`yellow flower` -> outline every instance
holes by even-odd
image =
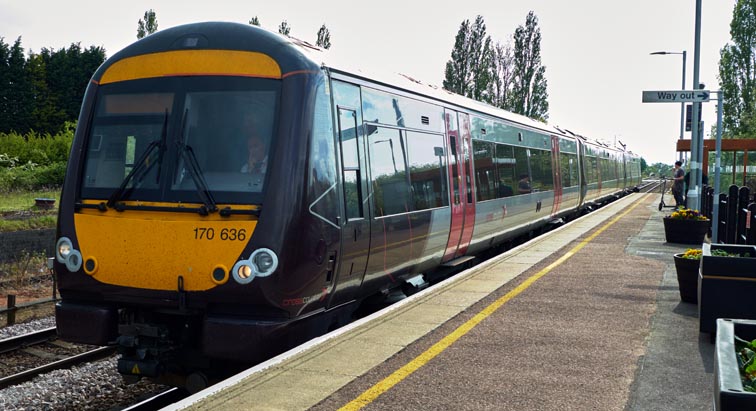
[[[709,219],[702,215],[701,215],[699,211],[685,208],[681,207],[672,213],[668,218],[676,219],[691,220],[707,221]]]
[[[682,258],[690,259],[694,259],[697,260],[701,258],[702,254],[702,249],[688,249],[682,256]]]

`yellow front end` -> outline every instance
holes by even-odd
[[[75,215],[75,230],[83,262],[83,270],[99,282],[120,286],[156,290],[176,291],[179,276],[183,277],[183,290],[188,291],[205,291],[228,281],[231,269],[242,256],[243,251],[257,224],[256,217],[235,215],[223,217],[217,213],[202,217],[194,213],[162,212],[131,210],[120,212],[113,210],[103,212],[93,209],[83,209]],[[141,203],[141,205],[155,206],[156,204]]]

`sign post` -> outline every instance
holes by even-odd
[[[662,91],[643,91],[642,102],[647,103],[677,103],[694,102],[698,103],[703,102],[709,102],[711,92],[708,90],[664,90]]]
[[[689,187],[687,195],[687,201],[688,207],[699,210],[701,205],[700,200],[701,180],[702,170],[700,170],[703,162],[701,156],[703,145],[702,137],[698,135],[700,126],[699,122],[694,120],[701,117],[698,109],[700,104],[694,104],[692,110],[694,119],[693,130],[693,134],[691,140],[691,155]],[[673,90],[643,91],[642,102],[647,103],[697,103],[710,102],[710,90],[695,89],[693,90]],[[717,127],[721,127],[721,122]]]

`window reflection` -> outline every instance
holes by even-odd
[[[262,192],[269,164],[268,158],[273,129],[272,121],[276,95],[274,91],[238,91],[218,92],[207,92],[187,93],[182,121],[182,142],[193,150],[208,186],[212,191]],[[182,190],[195,190],[196,187],[189,174],[187,160],[180,156],[175,171],[173,189]]]
[[[534,190],[545,191],[553,189],[553,178],[551,162],[551,152],[546,150],[530,149],[530,157],[531,177],[532,185]]]
[[[496,188],[497,182],[493,160],[493,144],[488,142],[483,141],[473,140],[473,155],[475,171],[476,185],[476,196],[478,201],[490,200],[496,198]]]
[[[515,168],[516,162],[512,146],[501,144],[496,145],[495,161],[499,180],[498,193],[498,198],[513,196],[515,193],[516,181],[517,183]]]
[[[578,185],[578,179],[577,156],[576,154],[568,153],[560,153],[560,168],[561,184],[563,188],[573,187]]]
[[[406,149],[403,136],[399,130],[380,127],[373,127],[369,139],[370,163],[375,201],[375,210],[376,216],[382,216],[402,213],[409,211],[409,188],[404,160]]]
[[[448,198],[445,149],[443,143],[443,136],[439,135],[413,132],[408,132],[408,139],[409,169],[412,188],[412,197],[414,210],[421,210],[449,205]]]

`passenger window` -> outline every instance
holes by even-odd
[[[571,153],[560,153],[560,168],[561,184],[563,188],[578,186],[578,179],[577,156]]]
[[[384,216],[409,212],[409,187],[405,165],[406,151],[405,141],[399,130],[380,127],[371,127],[371,133],[369,137],[370,165],[375,202],[375,216]]]
[[[533,188],[541,191],[552,190],[553,188],[553,179],[551,155],[550,151],[534,149],[530,149],[530,161],[532,181]]]
[[[493,144],[485,141],[473,140],[473,153],[476,182],[476,196],[478,201],[483,201],[496,198],[497,179],[493,162]]]
[[[516,160],[515,160],[512,146],[501,144],[495,144],[495,161],[498,177],[498,198],[513,196],[515,193],[516,179],[515,168]]]
[[[449,204],[448,198],[446,158],[442,135],[413,132],[407,132],[409,173],[412,187],[412,199],[415,210],[420,210],[445,206]]]
[[[530,166],[528,160],[528,149],[521,147],[515,146],[512,148],[515,161],[514,165],[516,182],[516,187],[515,194],[527,194],[532,191]]]
[[[591,155],[592,156],[586,156],[587,162],[586,171],[585,169],[586,175],[586,179],[588,184],[594,184],[598,182],[597,165],[597,161],[596,157]]]
[[[363,218],[361,203],[359,155],[359,145],[357,135],[357,129],[356,112],[352,110],[339,108],[339,126],[342,152],[344,187],[344,194],[347,219]]]

